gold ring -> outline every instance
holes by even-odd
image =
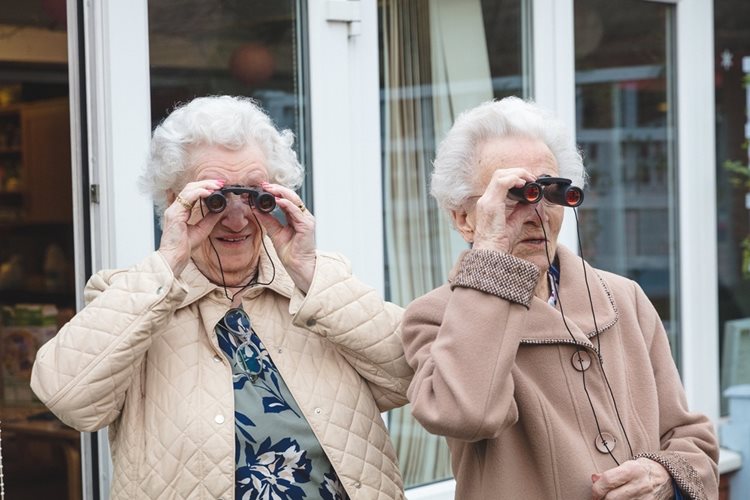
[[[298,206],[299,210],[304,213],[306,209],[304,203],[300,203]]]
[[[181,205],[187,210],[192,210],[193,206],[192,204],[188,202],[183,198],[179,195],[178,194],[175,201],[179,203]]]

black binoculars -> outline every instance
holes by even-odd
[[[554,177],[545,175],[540,177],[534,182],[527,182],[523,187],[517,188],[511,188],[508,193],[508,197],[521,203],[526,204],[535,204],[544,199],[551,203],[567,207],[577,207],[582,203],[584,197],[583,192],[580,188],[571,185],[572,181],[566,178]]]
[[[276,206],[275,196],[274,195],[259,188],[253,187],[236,186],[232,185],[213,192],[204,201],[207,208],[210,212],[218,213],[223,211],[226,207],[227,203],[227,195],[230,193],[241,196],[244,202],[264,213],[268,213],[274,210]]]

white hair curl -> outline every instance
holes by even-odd
[[[303,183],[304,171],[293,149],[294,135],[290,130],[278,130],[270,118],[260,107],[256,101],[250,98],[223,95],[200,97],[178,106],[153,131],[146,168],[139,180],[140,189],[152,196],[160,218],[168,204],[167,191],[179,192],[190,178],[190,155],[198,146],[219,146],[237,151],[250,144],[257,145],[265,155],[270,182],[296,189]]]
[[[448,211],[458,210],[473,193],[473,183],[476,174],[478,148],[483,142],[494,138],[510,136],[521,136],[541,140],[550,149],[558,164],[559,176],[571,179],[573,185],[584,187],[586,174],[581,155],[572,137],[563,123],[549,112],[531,102],[515,97],[507,97],[500,100],[487,102],[460,114],[438,148],[431,177],[431,193],[440,207]]]

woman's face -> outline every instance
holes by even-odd
[[[192,259],[203,274],[215,283],[224,283],[228,286],[241,286],[247,284],[253,277],[257,268],[261,247],[262,233],[249,205],[242,202],[238,195],[228,194],[226,207],[221,214],[221,218],[205,241],[192,251]],[[209,146],[197,147],[191,154],[192,180],[216,179],[225,181],[225,185],[258,186],[262,183],[269,181],[265,155],[256,145],[251,144],[237,151],[218,146]],[[207,214],[205,204],[195,204],[189,223],[194,225],[202,218],[201,209]],[[217,258],[217,252],[221,263],[221,269]]]
[[[514,222],[522,225],[519,233],[510,244],[510,254],[533,263],[544,271],[550,266],[544,251],[549,251],[550,260],[555,258],[557,242],[564,214],[563,207],[542,202],[535,204],[512,203],[509,199],[507,206],[501,206],[497,209],[506,211],[506,222],[514,218]],[[496,170],[517,167],[523,168],[536,177],[546,175],[556,177],[558,173],[557,161],[547,146],[541,140],[518,136],[496,138],[485,142],[479,147],[476,183],[474,187],[474,193],[483,193]],[[473,223],[473,215],[470,211],[467,215],[467,222]],[[544,231],[541,226],[540,217],[544,222]]]

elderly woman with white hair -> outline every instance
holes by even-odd
[[[486,103],[461,115],[439,147],[432,176],[432,195],[449,214],[456,229],[472,247],[460,256],[446,284],[409,304],[402,323],[406,356],[415,373],[408,392],[414,416],[428,431],[447,437],[457,484],[456,498],[463,499],[716,499],[718,446],[712,424],[705,416],[688,411],[686,399],[661,320],[641,288],[629,279],[596,269],[557,242],[565,206],[575,207],[583,201],[584,167],[576,146],[560,121],[533,104],[515,97]]]
[[[278,131],[265,113],[250,99],[226,96],[198,98],[176,109],[154,130],[149,161],[141,182],[154,197],[163,229],[158,250],[130,269],[98,272],[85,289],[87,305],[39,351],[33,370],[32,389],[62,421],[81,431],[95,431],[108,426],[114,466],[113,499],[154,498],[403,499],[403,487],[395,455],[380,413],[403,404],[412,371],[405,361],[398,328],[403,311],[354,278],[346,258],[315,250],[315,219],[295,191],[304,176],[292,147],[292,132]]]

